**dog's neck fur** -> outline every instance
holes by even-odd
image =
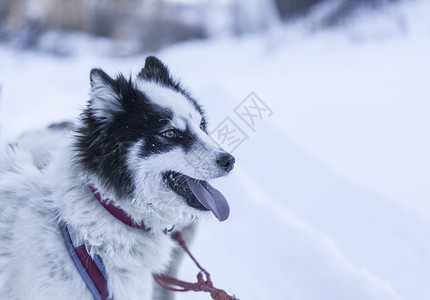
[[[160,214],[148,211],[137,214],[132,213],[132,203],[123,199],[114,199],[113,193],[106,191],[100,183],[92,176],[81,171],[79,167],[74,162],[71,151],[59,153],[45,172],[56,186],[54,190],[57,194],[53,196],[54,201],[53,205],[58,210],[60,219],[66,222],[76,234],[78,239],[87,246],[91,245],[91,255],[95,253],[101,257],[105,265],[108,279],[108,289],[116,299],[132,299],[140,297],[145,300],[151,296],[145,297],[151,290],[150,286],[142,285],[142,281],[151,283],[151,274],[163,272],[169,263],[173,243],[169,236],[163,233],[163,229],[176,224],[167,224]],[[113,217],[97,200],[89,187],[90,182],[105,197],[113,201],[122,209],[133,217],[136,222],[143,222],[152,229],[148,231],[132,228]],[[126,291],[139,291],[140,295],[128,295]],[[134,285],[131,289],[126,287]]]

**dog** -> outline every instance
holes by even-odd
[[[223,222],[229,215],[228,202],[222,194],[206,181],[226,175],[233,169],[235,158],[223,150],[208,136],[207,121],[203,108],[180,83],[171,76],[168,68],[156,57],[151,56],[146,59],[144,67],[134,79],[127,79],[121,74],[114,79],[99,68],[90,71],[90,100],[75,125],[65,123],[52,126],[42,133],[25,135],[15,143],[6,145],[0,156],[0,299],[22,300],[29,299],[65,299],[88,300],[96,298],[88,282],[84,279],[73,254],[78,246],[88,254],[87,260],[94,260],[105,277],[106,298],[118,300],[152,299],[154,282],[152,275],[167,272],[175,245],[170,236],[170,231],[185,228],[199,219],[212,215]],[[112,213],[112,207],[121,214]]]

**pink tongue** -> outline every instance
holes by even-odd
[[[186,182],[196,198],[202,205],[213,213],[219,221],[224,221],[229,217],[230,209],[227,201],[225,197],[218,190],[213,187],[206,181],[201,181],[189,178]]]

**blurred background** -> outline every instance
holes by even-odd
[[[212,275],[215,284],[242,299],[319,300],[383,299],[426,300],[430,298],[430,0],[153,0],[0,0],[0,139],[2,143],[11,141],[26,131],[45,127],[53,122],[76,119],[88,99],[89,70],[99,66],[113,76],[119,72],[133,76],[142,68],[147,55],[157,55],[207,109],[212,131],[228,117],[247,137],[233,152],[238,162],[232,174],[213,183],[230,200],[231,216],[226,222],[204,221],[191,249]],[[239,109],[255,100],[273,113],[260,115],[250,128]],[[193,280],[196,272],[191,262],[185,262],[180,275],[182,279]],[[177,299],[209,299],[209,295],[179,294]]]
[[[116,44],[134,51],[152,51],[182,41],[209,39],[222,36],[242,36],[246,34],[266,31],[281,23],[290,23],[314,16],[307,26],[310,32],[336,27],[341,27],[351,23],[360,14],[381,14],[391,5],[396,4],[401,0],[266,0],[153,0],[109,0],[105,1],[95,0],[86,1],[48,0],[1,0],[0,9],[1,41],[14,43],[26,48],[40,48],[44,44],[43,37],[49,32],[55,31],[59,36],[71,31],[80,32],[111,39]],[[395,21],[399,27],[405,26],[400,19]],[[68,49],[50,49],[63,52]]]

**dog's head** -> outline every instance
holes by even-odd
[[[151,209],[156,214],[176,215],[180,218],[192,217],[209,210],[220,220],[224,220],[228,217],[229,211],[227,201],[220,193],[205,181],[225,175],[231,171],[235,161],[234,157],[219,148],[213,140],[208,136],[206,119],[202,108],[179,83],[172,78],[166,66],[155,57],[148,57],[144,67],[135,80],[127,80],[121,75],[114,79],[100,69],[92,69],[91,74],[91,99],[78,128],[75,146],[79,165],[99,180],[104,188],[112,192],[119,201],[129,201],[138,209],[146,210]]]

